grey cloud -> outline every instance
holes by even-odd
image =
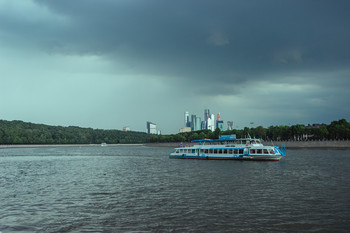
[[[222,32],[218,31],[211,33],[207,40],[208,43],[213,45],[216,46],[223,46],[229,44],[229,40],[227,36],[225,36]]]
[[[315,1],[294,0],[290,1],[261,0],[243,1],[189,1],[137,0],[133,1],[87,0],[35,0],[36,8],[23,18],[4,9],[0,9],[0,35],[3,43],[13,44],[17,47],[37,47],[50,54],[63,54],[83,56],[97,55],[109,61],[115,68],[116,73],[136,75],[155,76],[181,90],[182,93],[190,92],[200,96],[215,96],[219,95],[232,96],[249,93],[247,87],[257,84],[262,85],[278,84],[305,85],[316,82],[321,83],[320,90],[310,90],[310,96],[300,95],[305,98],[310,98],[316,103],[324,102],[323,95],[330,95],[330,91],[338,92],[333,99],[335,105],[339,102],[343,103],[341,99],[350,97],[344,89],[350,74],[348,68],[350,64],[350,43],[349,16],[350,3],[344,0],[334,1],[321,0]],[[33,14],[44,15],[33,20],[29,20]],[[298,98],[296,103],[302,104],[303,98]],[[291,94],[285,99],[292,98]]]
[[[236,79],[226,73],[234,72],[248,74],[251,79],[259,78],[263,74],[279,70],[285,72],[315,68],[325,69],[348,64],[350,56],[344,48],[349,47],[350,35],[347,23],[350,19],[343,8],[350,6],[346,1],[340,1],[338,5],[328,1],[305,2],[301,1],[248,1],[224,1],[217,3],[210,1],[199,2],[195,1],[105,1],[49,1],[37,0],[40,7],[46,7],[54,13],[68,18],[71,23],[66,25],[52,25],[53,22],[42,22],[29,26],[24,22],[9,26],[31,40],[40,39],[49,51],[54,52],[103,55],[130,65],[137,72],[152,72],[165,76],[170,72],[180,77],[210,81],[213,77],[222,78],[225,82]]]

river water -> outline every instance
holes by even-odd
[[[278,162],[193,160],[168,159],[168,155],[173,148],[137,146],[107,146],[103,147],[14,148],[0,150],[0,232],[192,232],[348,232],[350,228],[350,150],[304,149],[287,150],[287,157]]]

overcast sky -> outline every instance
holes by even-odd
[[[184,111],[204,118],[204,109],[209,108],[213,114],[220,112],[224,121],[232,120],[235,127],[242,128],[254,122],[253,127],[261,126],[318,123],[326,123],[343,118],[350,120],[350,1],[294,0],[221,0],[176,0],[0,0],[0,119],[66,126],[70,125],[104,129],[120,129],[128,125],[133,131],[146,131],[146,121],[153,121],[164,134],[175,133],[184,125]]]

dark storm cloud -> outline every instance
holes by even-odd
[[[276,123],[273,119],[299,123],[305,119],[317,119],[325,122],[349,115],[350,110],[348,106],[350,78],[350,29],[350,1],[340,1],[299,0],[281,1],[275,0],[209,1],[119,0],[36,0],[30,1],[0,0],[0,43],[12,59],[1,59],[9,77],[14,75],[12,67],[17,67],[17,62],[26,66],[29,74],[58,82],[63,76],[67,84],[72,77],[77,77],[88,90],[85,96],[90,96],[95,83],[108,86],[111,96],[105,97],[100,92],[101,102],[108,102],[110,106],[127,95],[134,100],[121,103],[128,110],[143,108],[150,120],[158,109],[149,109],[149,103],[167,108],[166,112],[175,111],[180,112],[185,109],[208,108],[226,109],[226,114],[243,119],[266,116],[262,121]],[[175,90],[181,101],[167,95]],[[50,67],[44,72],[39,68],[43,62]],[[142,91],[144,97],[142,105],[138,97]],[[32,59],[33,63],[26,64],[25,58]],[[169,116],[164,115],[158,119],[168,123],[163,120]],[[22,74],[17,74],[18,80],[22,79]],[[115,115],[121,115],[116,109]],[[279,114],[274,114],[277,107]],[[38,86],[38,82],[32,84]]]
[[[350,33],[348,27],[349,17],[349,3],[345,1],[209,1],[118,1],[100,0],[52,1],[36,0],[38,4],[56,14],[66,18],[67,23],[55,22],[38,22],[29,26],[24,22],[13,22],[8,28],[15,33],[25,34],[29,40],[39,40],[49,52],[81,54],[96,54],[106,56],[124,64],[130,72],[149,73],[166,76],[170,75],[194,81],[201,80],[229,83],[235,83],[250,79],[260,79],[266,74],[275,74],[301,71],[341,69],[349,65],[349,49]]]

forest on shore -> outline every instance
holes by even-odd
[[[84,128],[73,126],[66,127],[58,126],[52,126],[41,124],[37,124],[20,121],[10,121],[0,120],[0,144],[5,144],[9,145],[16,144],[99,144],[103,143],[114,144],[145,143],[149,141],[149,136],[147,133],[130,131],[125,132],[120,130],[104,130],[100,129]]]
[[[264,140],[282,141],[291,140],[297,141],[312,140],[350,140],[350,123],[343,119],[340,120],[331,122],[329,125],[325,124],[307,126],[300,124],[289,126],[271,126],[267,128],[260,126],[253,128],[249,128],[221,131],[217,129],[213,132],[209,130],[204,130],[182,133],[166,135],[153,135],[141,132],[129,131],[125,132],[120,130],[108,130],[85,128],[74,126],[65,127],[61,126],[52,126],[41,124],[37,124],[20,121],[12,121],[0,120],[0,145],[40,144],[99,144],[103,143],[114,144],[149,143],[176,142],[189,142],[193,140],[206,138],[213,139],[217,139],[219,135],[236,134],[237,138],[252,137],[260,138]]]

